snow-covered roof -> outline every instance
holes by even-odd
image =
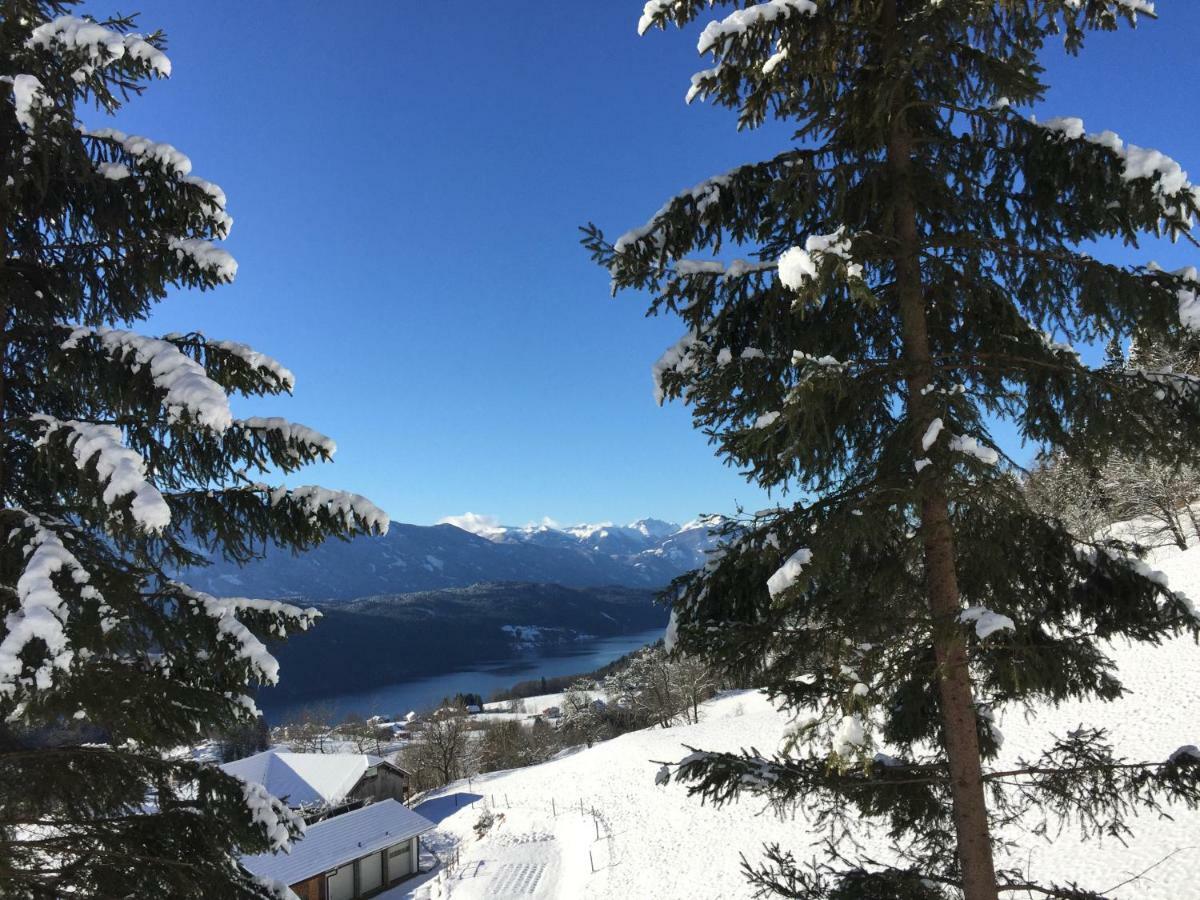
[[[222,770],[244,781],[262,784],[271,795],[285,800],[293,808],[339,802],[357,784],[370,764],[376,765],[364,754],[334,753],[328,754],[283,752],[269,750],[220,766]]]
[[[290,853],[267,853],[242,857],[240,862],[251,874],[275,880],[291,885],[340,866],[348,862],[433,830],[435,824],[391,798],[339,815],[308,827],[304,838],[293,845]]]

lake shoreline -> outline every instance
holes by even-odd
[[[321,694],[271,696],[272,689],[263,690],[256,699],[270,725],[286,724],[307,709],[322,708],[336,723],[348,716],[401,716],[410,710],[427,711],[437,706],[441,699],[461,692],[478,694],[487,699],[496,692],[510,689],[521,681],[586,674],[661,638],[663,628],[652,628],[627,634],[556,643],[530,649],[528,653],[501,659],[477,662],[471,665],[399,680],[365,689]]]

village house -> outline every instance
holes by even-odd
[[[246,758],[223,764],[220,769],[242,780],[263,785],[269,793],[285,801],[291,808],[300,812],[311,822],[348,812],[372,802],[390,799],[402,802],[409,797],[411,778],[408,772],[384,758],[367,754],[337,753],[296,753],[267,750]]]
[[[420,837],[435,827],[433,823],[393,799],[385,799],[308,826],[304,839],[295,843],[289,853],[267,853],[241,857],[241,865],[253,875],[285,884],[302,900],[353,900],[372,896],[419,872]]]

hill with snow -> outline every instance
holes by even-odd
[[[753,746],[766,753],[779,747],[788,721],[761,695],[753,691],[728,694],[706,704],[701,724],[634,732],[534,767],[487,775],[447,786],[418,808],[439,825],[429,845],[444,859],[459,858],[453,871],[394,889],[387,898],[618,898],[735,898],[752,896],[739,870],[741,856],[758,861],[764,842],[778,842],[804,859],[822,855],[815,834],[801,814],[781,819],[753,798],[719,809],[689,799],[680,785],[655,785],[656,761],[680,759],[688,747],[732,751]],[[1000,767],[1035,753],[1048,744],[1047,737],[1083,725],[1107,726],[1120,753],[1132,759],[1163,759],[1180,746],[1200,744],[1200,649],[1189,639],[1176,639],[1159,648],[1118,645],[1111,649],[1129,693],[1113,704],[1068,703],[1054,709],[1010,710],[998,723],[1005,736]],[[1001,862],[1041,880],[1075,880],[1125,900],[1181,900],[1200,896],[1200,812],[1179,808],[1171,820],[1147,816],[1133,822],[1135,836],[1125,846],[1116,841],[1082,843],[1072,830],[1044,838],[1014,834],[1022,850]],[[1156,551],[1148,563],[1168,575],[1172,588],[1200,598],[1200,546],[1181,553],[1173,548]],[[485,806],[504,816],[481,840],[471,830]]]
[[[715,545],[706,520],[682,525],[647,518],[622,527],[608,524],[555,528],[547,526],[505,527],[468,515],[430,527],[393,523],[386,535],[331,541],[302,554],[268,546],[262,558],[242,567],[223,560],[185,574],[189,584],[219,596],[244,596],[333,601],[463,587],[485,582],[516,582],[557,584],[575,588],[610,586],[657,589],[665,586],[675,577],[705,563],[705,553]]]

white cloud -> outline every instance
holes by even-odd
[[[449,524],[464,530],[486,538],[492,539],[502,536],[506,530],[500,523],[499,518],[493,515],[473,513],[469,511],[461,515],[444,517],[438,520],[436,524]]]

